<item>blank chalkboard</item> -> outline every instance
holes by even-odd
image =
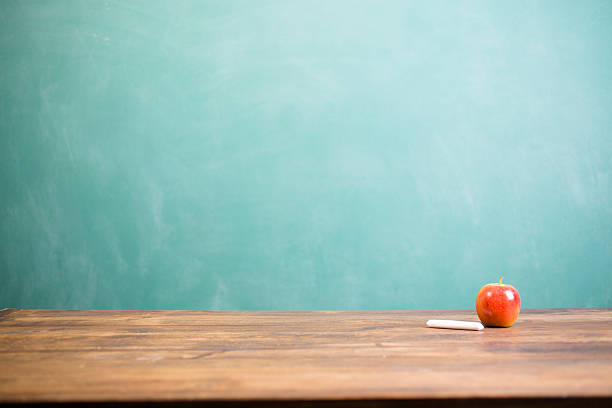
[[[608,1],[518,1],[514,2],[440,1],[6,1],[0,7],[0,307],[75,308],[298,309],[407,309],[472,308],[479,287],[502,276],[520,290],[524,307],[612,306],[612,4]]]

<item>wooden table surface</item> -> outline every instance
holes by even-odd
[[[418,403],[422,406],[447,403],[487,403],[498,398],[502,407],[533,402],[553,404],[587,403],[612,406],[612,309],[560,309],[523,311],[513,327],[505,329],[486,329],[480,332],[425,328],[425,320],[432,318],[478,321],[474,311],[287,311],[279,312],[145,311],[69,311],[5,309],[0,312],[0,402],[4,403],[130,402],[243,404],[254,403],[286,404],[309,400],[308,405],[361,403],[376,404]]]

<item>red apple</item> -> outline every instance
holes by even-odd
[[[476,299],[476,311],[483,325],[490,327],[510,327],[516,320],[520,312],[521,301],[517,289],[510,285],[502,284],[502,276],[498,283],[488,284],[482,287],[478,293]]]

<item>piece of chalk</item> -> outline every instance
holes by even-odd
[[[433,328],[457,329],[470,330],[483,330],[484,326],[478,322],[472,322],[449,320],[428,320],[426,323],[427,326]]]

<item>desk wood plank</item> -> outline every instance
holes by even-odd
[[[66,311],[6,309],[0,312],[0,402],[193,401],[301,400],[406,400],[484,398],[551,398],[584,397],[612,398],[612,309],[560,309],[523,311],[515,325],[507,329],[487,329],[477,332],[425,328],[424,323],[428,318],[478,320],[473,311],[385,311],[245,312],[177,311]]]

